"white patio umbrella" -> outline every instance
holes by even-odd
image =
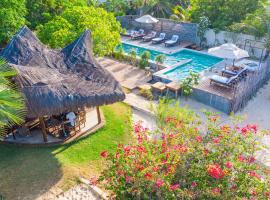
[[[159,20],[149,15],[145,15],[141,17],[140,17],[134,20],[140,23],[153,24],[158,22]]]
[[[235,45],[231,43],[227,43],[217,47],[211,48],[208,51],[208,53],[214,56],[215,56],[226,59],[230,59],[234,61],[237,60],[244,58],[249,57],[249,53],[246,51],[240,48],[239,48]]]

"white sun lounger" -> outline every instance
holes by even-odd
[[[229,87],[230,87],[235,84],[238,78],[238,75],[234,76],[229,78],[217,75],[214,75],[210,77],[210,84],[212,84],[212,82],[217,83],[224,86]]]
[[[165,44],[165,46],[172,46],[178,43],[179,37],[178,35],[173,35],[171,39],[166,41]]]
[[[160,33],[159,37],[152,39],[152,43],[157,44],[163,42],[165,40],[166,34],[164,33]]]

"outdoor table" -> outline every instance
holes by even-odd
[[[162,95],[163,93],[166,89],[166,87],[164,83],[160,82],[156,82],[156,83],[152,85],[152,89],[155,90],[159,91],[159,93],[160,91]]]
[[[174,82],[171,82],[167,84],[166,83],[167,93],[168,95],[169,90],[173,91],[175,94],[175,98],[179,97],[178,96],[178,93],[181,88],[181,87],[179,83],[172,81]]]

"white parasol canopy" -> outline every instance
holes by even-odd
[[[237,47],[237,46],[231,43],[227,43],[217,47],[211,48],[208,51],[208,53],[214,56],[215,56],[226,59],[237,60],[244,58],[249,57],[249,53],[246,51]]]
[[[150,24],[157,23],[159,20],[149,15],[145,15],[141,17],[140,17],[134,20],[140,23],[145,23]]]

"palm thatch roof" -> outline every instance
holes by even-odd
[[[28,110],[28,118],[34,118],[49,115],[55,115],[70,111],[75,111],[79,108],[98,106],[124,100],[125,96],[120,85],[109,72],[100,66],[95,59],[92,52],[91,33],[88,29],[79,38],[69,45],[62,49],[50,49],[39,41],[37,37],[32,33],[30,29],[24,26],[12,39],[8,45],[3,50],[0,55],[12,66],[18,71],[18,75],[14,78],[16,82],[25,96]]]

